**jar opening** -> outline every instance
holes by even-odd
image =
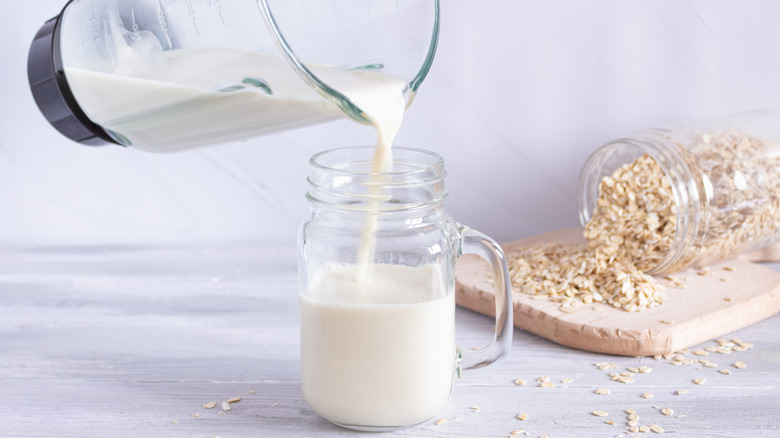
[[[680,269],[687,263],[684,259],[685,250],[699,232],[699,216],[703,212],[700,203],[705,195],[699,193],[690,161],[681,147],[673,142],[669,135],[660,130],[656,130],[614,141],[597,150],[587,161],[580,176],[578,198],[579,218],[583,229],[593,219],[599,197],[600,184],[604,178],[609,177],[619,168],[634,161],[647,154],[661,169],[670,186],[672,199],[676,217],[674,230],[665,253],[659,257],[657,264],[643,271],[655,275]]]

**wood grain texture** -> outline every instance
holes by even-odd
[[[557,304],[547,300],[532,299],[528,294],[514,293],[514,325],[563,345],[590,351],[630,356],[656,355],[677,351],[747,326],[780,312],[780,275],[768,268],[739,259],[735,259],[712,266],[705,277],[689,270],[673,275],[687,285],[685,289],[667,288],[668,300],[664,305],[639,312],[629,313],[605,304],[580,305],[568,314],[560,311]],[[487,264],[475,257],[460,259],[456,272],[458,304],[484,314],[494,315],[494,295]],[[581,230],[572,228],[557,231],[508,243],[503,247],[508,255],[518,247],[543,242],[573,243],[582,241]],[[726,265],[734,271],[723,270]],[[671,325],[661,321],[675,321]]]
[[[301,397],[299,371],[296,255],[294,246],[247,245],[204,248],[72,248],[0,249],[0,436],[5,438],[40,437],[171,437],[175,438],[313,437],[367,436],[330,425],[311,411]],[[737,354],[707,356],[720,367],[676,366],[649,358],[619,357],[570,349],[516,328],[512,351],[503,361],[484,369],[468,372],[455,385],[451,399],[439,416],[421,426],[381,436],[400,437],[501,437],[523,428],[532,436],[612,438],[626,434],[624,409],[631,407],[640,414],[640,424],[658,423],[669,433],[687,437],[777,437],[780,429],[776,403],[780,394],[780,315],[727,335],[753,343],[755,348]],[[492,336],[493,319],[459,307],[457,311],[457,342],[463,349],[485,344]],[[614,362],[622,372],[627,366],[652,366],[652,373],[638,375],[630,386],[615,382],[592,364],[603,361]],[[200,407],[208,401],[220,401],[237,396],[244,398],[224,415]],[[536,378],[549,375],[556,388],[539,388]],[[652,406],[671,407],[680,418],[663,416]],[[594,395],[594,389],[606,387],[613,392],[608,396]],[[589,414],[596,409],[611,413],[603,419]],[[734,361],[745,361],[747,369],[734,369]],[[698,376],[708,379],[702,386],[691,383]],[[526,422],[515,419],[520,411],[529,414]],[[517,377],[529,382],[523,387],[512,383]],[[674,396],[676,389],[689,389],[686,396]],[[718,374],[719,368],[730,368],[732,375]],[[651,399],[640,398],[645,391],[655,394]],[[615,419],[617,426],[605,425],[605,419]]]

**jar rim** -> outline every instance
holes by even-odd
[[[394,156],[393,163],[397,160],[397,152],[408,155],[414,155],[427,158],[431,161],[422,163],[420,160],[414,160],[415,163],[425,164],[419,168],[411,170],[372,171],[348,169],[322,163],[322,158],[344,154],[353,153],[357,151],[367,151],[366,158],[371,158],[377,146],[360,145],[362,146],[349,146],[334,148],[320,152],[312,156],[309,160],[309,164],[315,169],[332,172],[337,172],[354,176],[370,176],[374,175],[405,176],[412,177],[417,174],[428,172],[433,168],[439,167],[444,168],[444,159],[441,155],[429,150],[418,148],[393,146],[392,151]],[[354,162],[354,158],[350,160],[344,160],[337,162],[340,164]]]
[[[606,166],[606,159],[620,148],[629,148],[649,155],[660,167],[670,182],[674,201],[677,208],[677,222],[672,246],[658,265],[646,272],[652,275],[659,275],[673,267],[677,268],[682,260],[686,247],[701,231],[699,217],[703,212],[699,204],[707,199],[698,190],[698,185],[695,181],[695,173],[679,148],[669,136],[668,130],[655,129],[614,140],[596,150],[588,159],[583,167],[578,184],[578,206],[580,223],[583,228],[592,217],[599,189],[598,188]]]

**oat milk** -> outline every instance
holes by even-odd
[[[255,136],[336,119],[343,116],[335,105],[318,94],[295,74],[284,61],[275,57],[233,49],[205,49],[196,51],[176,50],[163,52],[166,67],[137,74],[98,71],[66,66],[64,71],[70,87],[79,104],[92,121],[125,139],[135,148],[155,152],[165,152],[194,146],[245,140]],[[371,118],[379,133],[377,170],[386,170],[390,161],[389,149],[403,114],[405,103],[403,95],[406,81],[380,72],[347,70],[321,65],[307,65],[322,80],[349,97]]]
[[[303,397],[315,412],[333,422],[344,425],[380,426],[410,426],[428,420],[443,408],[450,394],[455,362],[454,327],[454,292],[446,289],[446,283],[438,266],[413,267],[374,264],[369,266],[364,277],[357,279],[357,265],[333,266],[317,272],[310,285],[310,295],[301,297],[301,355]]]

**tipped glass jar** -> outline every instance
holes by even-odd
[[[641,270],[651,274],[669,274],[688,267],[702,267],[780,241],[780,110],[774,109],[722,117],[669,128],[648,130],[612,141],[598,149],[587,161],[580,176],[578,192],[579,217],[590,246],[612,257],[631,261]]]

